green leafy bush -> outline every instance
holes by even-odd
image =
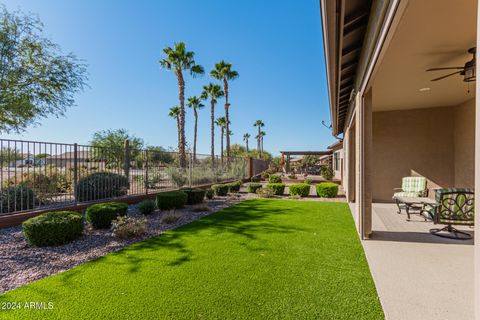
[[[266,188],[260,188],[256,190],[256,194],[260,197],[263,198],[272,198],[274,195],[274,191],[270,189]]]
[[[187,199],[188,197],[186,193],[181,191],[169,191],[171,192],[166,192],[160,193],[157,195],[156,200],[157,208],[161,210],[167,210],[181,208],[187,203]]]
[[[227,184],[215,184],[217,185],[212,185],[212,187],[211,187],[215,194],[215,195],[220,196],[226,196],[228,193],[229,189],[229,185]]]
[[[208,190],[207,188],[205,195],[209,200],[213,199],[214,195],[214,190],[210,188]]]
[[[289,186],[289,194],[292,196],[298,195],[302,197],[305,197],[309,195],[311,186],[309,184],[301,183],[299,184],[293,184]]]
[[[33,190],[30,188],[22,184],[18,185],[9,187],[0,188],[0,213],[7,213],[17,211],[29,210],[34,208],[39,202]]]
[[[48,212],[26,220],[22,225],[23,232],[29,244],[41,247],[44,246],[54,246],[68,243],[76,239],[81,236],[84,227],[82,215],[76,212],[64,211],[59,211],[55,212]]]
[[[256,176],[251,177],[250,181],[253,182],[260,182],[261,180],[259,176],[258,175]]]
[[[272,191],[276,195],[282,195],[284,194],[285,184],[279,183],[268,183],[266,186],[266,188]]]
[[[313,181],[313,180],[309,178],[306,178],[304,181],[305,184],[307,184],[311,185]]]
[[[156,207],[156,205],[154,201],[149,199],[141,202],[137,205],[137,207],[140,213],[144,215],[148,215],[155,211]]]
[[[184,186],[187,183],[188,179],[186,174],[185,169],[179,168],[173,166],[166,168],[166,173],[177,187],[180,188]]]
[[[129,186],[128,178],[126,176],[109,172],[97,172],[80,179],[77,186],[77,200],[81,202],[86,201],[98,200],[124,196],[127,194]]]
[[[234,193],[239,192],[241,187],[242,183],[241,181],[237,181],[227,184],[229,188],[229,192],[232,193]]]
[[[282,178],[278,175],[270,175],[268,179],[268,181],[270,184],[275,183],[282,183]]]
[[[128,205],[124,203],[116,202],[109,202],[105,203],[96,204],[89,206],[86,210],[86,220],[92,227],[96,229],[109,228],[113,220],[114,220],[119,216],[126,216],[128,209]]]
[[[183,192],[187,194],[187,204],[190,205],[201,203],[203,202],[205,195],[206,191],[202,189],[190,188],[185,188],[187,189],[182,189]]]
[[[328,182],[323,182],[325,183],[320,183],[316,185],[316,192],[319,197],[332,198],[337,196],[338,192],[338,186],[336,183]]]
[[[248,184],[247,185],[247,192],[252,193],[256,193],[258,189],[262,188],[262,184],[258,183],[250,183]]]
[[[321,169],[321,175],[324,179],[329,180],[331,180],[332,179],[334,175],[332,167],[328,165],[329,166],[323,166]]]
[[[122,239],[129,239],[139,237],[145,234],[147,230],[146,223],[146,218],[136,218],[124,216],[120,216],[112,221],[112,225],[111,229],[114,235]]]

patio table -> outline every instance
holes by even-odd
[[[427,218],[426,216],[421,214],[423,208],[425,204],[436,204],[436,201],[432,199],[425,197],[407,197],[397,196],[399,197],[395,197],[395,201],[396,201],[399,208],[398,214],[402,213],[401,212],[401,206],[403,206],[404,207],[407,214],[407,221],[410,221],[410,210],[419,210],[416,213],[420,214],[427,222]]]

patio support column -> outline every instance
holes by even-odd
[[[372,231],[372,202],[371,173],[372,151],[372,91],[371,89],[363,95],[357,94],[355,98],[356,114],[356,152],[357,156],[356,167],[356,209],[358,217],[360,235],[362,239],[368,239]]]
[[[355,167],[355,132],[354,127],[348,127],[345,137],[347,138],[345,142],[345,166],[346,168],[344,177],[346,178],[345,188],[347,192],[346,193],[347,201],[351,202],[355,201],[355,176],[356,172]]]
[[[475,83],[476,89],[475,112],[475,165],[474,169],[475,175],[475,203],[477,209],[480,203],[480,104],[479,100],[480,94],[480,90],[479,79]],[[474,305],[475,319],[480,320],[480,217],[479,210],[476,210],[475,219],[475,225],[474,263],[475,264],[474,271]],[[480,6],[477,1],[477,34],[476,32],[477,40],[477,44],[480,43]],[[476,74],[479,75],[480,68],[477,63],[476,68]]]

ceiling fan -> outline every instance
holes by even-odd
[[[468,50],[468,53],[472,54],[473,56],[471,60],[465,63],[464,67],[452,67],[436,68],[432,68],[425,71],[429,72],[431,71],[448,70],[456,70],[458,71],[430,80],[433,81],[437,81],[449,77],[453,75],[459,74],[463,76],[463,82],[471,82],[476,80],[476,47],[473,47]]]

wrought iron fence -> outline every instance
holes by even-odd
[[[0,215],[32,210],[66,207],[85,202],[113,199],[118,197],[146,195],[184,187],[195,187],[209,184],[247,178],[247,159],[239,158],[222,159],[222,157],[187,153],[187,166],[183,168],[179,166],[178,153],[154,149],[140,150],[131,148],[127,141],[122,148],[107,148],[84,145],[44,142],[0,139]]]

